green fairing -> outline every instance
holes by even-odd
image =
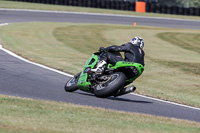
[[[77,84],[79,89],[83,91],[90,92],[91,93],[91,91],[90,91],[88,86],[92,85],[91,84],[90,82],[87,82],[88,75],[89,74],[85,73],[85,69],[88,68],[89,68],[93,69],[96,64],[98,61],[98,56],[94,54],[93,54],[91,58],[89,59],[85,65],[85,66],[82,72],[81,73],[80,78],[79,76],[78,84]],[[93,61],[93,63],[89,63],[92,61]]]
[[[91,83],[89,82],[87,82],[88,76],[88,74],[84,71],[88,68],[93,69],[98,61],[98,56],[94,54],[93,54],[91,58],[89,59],[85,65],[85,66],[79,78],[78,83],[77,85],[79,89],[83,91],[92,93],[89,88],[90,88]],[[138,63],[128,62],[124,61],[120,61],[116,63],[115,66],[114,66],[110,64],[109,63],[107,67],[112,69],[116,69],[122,67],[128,67],[132,66],[136,68],[138,72],[138,74],[134,77],[130,79],[127,79],[126,82],[130,82],[130,83],[134,81],[136,79],[142,74],[144,70],[144,66]]]
[[[138,75],[130,79],[126,80],[128,82],[132,82],[136,79],[142,74],[144,70],[144,66],[138,63],[128,62],[122,61],[120,61],[116,63],[115,66],[112,66],[110,63],[108,66],[109,68],[116,69],[122,67],[128,67],[132,66],[136,68],[138,72]]]
[[[87,82],[87,79],[88,75],[89,74],[85,73],[82,72],[78,81],[78,85],[77,83],[79,89],[86,92],[90,92],[91,94],[91,91],[90,91],[88,86],[92,84],[89,82]]]

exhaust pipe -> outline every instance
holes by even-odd
[[[120,89],[120,91],[117,91],[119,92],[115,94],[114,97],[120,96],[126,94],[133,92],[137,89],[136,88],[133,84],[132,86],[130,86],[126,88]]]

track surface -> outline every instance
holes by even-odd
[[[122,96],[118,98],[114,98],[112,97],[104,99],[97,98],[90,94],[78,91],[71,93],[66,93],[64,90],[64,84],[69,78],[68,76],[54,72],[23,61],[16,58],[8,54],[2,50],[0,50],[0,94],[3,94],[30,98],[57,101],[68,102],[78,104],[104,108],[109,109],[125,111],[130,112],[136,112],[149,114],[161,116],[171,117],[196,121],[200,122],[200,109],[195,109],[186,107],[163,102],[130,94]],[[113,16],[112,17],[95,15],[84,15],[69,13],[45,13],[25,11],[6,11],[0,10],[0,23],[26,22],[31,21],[41,21],[64,22],[89,22],[108,23],[129,24],[133,22],[135,18],[131,17],[127,17]],[[154,19],[137,18],[137,21],[141,21],[147,26],[149,21],[157,21],[161,26],[164,20],[160,19]],[[170,27],[178,25],[178,20],[166,20],[170,21],[170,25],[162,25]],[[183,21],[187,24],[184,27],[190,23],[197,23],[194,21]],[[196,28],[200,28],[200,24],[196,24]],[[193,26],[187,28],[195,28],[195,24]]]
[[[58,22],[63,22],[84,23],[102,23],[119,24],[132,25],[134,21],[135,22],[139,25],[153,26],[160,27],[182,28],[191,29],[200,29],[200,21],[183,20],[177,19],[169,19],[155,18],[151,18],[135,16],[110,15],[90,14],[79,13],[65,12],[59,12],[39,11],[35,11],[31,10],[27,11],[23,10],[19,10],[15,9],[16,10],[10,10],[0,9],[0,23],[25,22],[39,21]]]

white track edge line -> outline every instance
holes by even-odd
[[[0,43],[0,50],[2,50],[9,54],[10,55],[19,59],[26,62],[40,67],[53,71],[66,76],[73,77],[73,75],[66,73],[63,72],[49,67],[36,63],[28,60],[10,51],[4,48],[3,47]],[[7,23],[2,23],[4,24],[0,24],[0,26],[4,26],[9,24]]]
[[[142,95],[133,93],[130,93],[130,94],[141,97],[149,99],[158,101],[171,104],[180,106],[189,108],[193,109],[200,110],[200,108],[194,107],[187,105],[177,103],[163,100],[155,98]]]
[[[8,50],[3,48],[1,44],[0,45],[0,50],[2,50],[14,57],[15,57],[21,60],[34,65],[50,70],[66,76],[73,77],[73,75],[57,70],[43,65],[30,61],[12,52]],[[190,106],[182,104],[171,102],[159,99],[146,96],[138,94],[132,93],[130,93],[130,94],[138,96],[145,98],[154,100],[167,103],[176,105],[189,108],[193,109],[200,110],[200,108]],[[2,23],[4,24],[0,24],[0,26],[4,26],[9,24],[7,23]]]
[[[196,20],[184,19],[171,18],[157,17],[140,16],[129,15],[113,14],[100,13],[96,13],[80,12],[64,11],[58,11],[44,10],[40,10],[24,9],[12,9],[4,8],[0,8],[0,10],[11,11],[22,11],[33,12],[37,12],[52,13],[64,13],[79,14],[93,15],[106,16],[112,16],[127,17],[138,18],[142,18],[157,19],[172,20],[187,21],[189,21],[200,22],[200,20]]]
[[[65,73],[61,71],[48,67],[37,63],[33,62],[21,57],[21,56],[18,55],[8,50],[3,48],[1,44],[0,45],[0,50],[2,50],[10,55],[19,59],[26,62],[40,67],[53,71],[66,76],[73,77],[73,75]]]

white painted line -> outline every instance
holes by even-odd
[[[21,57],[10,51],[3,48],[1,44],[0,45],[0,50],[2,50],[14,57],[15,57],[21,60],[34,65],[50,70],[66,76],[73,77],[73,75],[57,70],[43,65],[33,62],[30,61]],[[176,103],[172,102],[166,101],[163,100],[150,97],[148,97],[146,96],[133,93],[130,93],[130,94],[142,97],[149,99],[155,100],[158,101],[167,103],[175,105],[189,108],[193,109],[200,110],[200,108],[198,108],[186,105]],[[0,24],[0,26],[8,25],[8,23],[3,23],[5,24]]]
[[[138,94],[133,93],[129,93],[133,95],[134,95],[145,98],[158,101],[171,104],[180,106],[189,108],[193,109],[200,110],[200,108],[194,107],[187,105],[177,103],[163,100],[159,99],[146,96]]]
[[[19,59],[26,62],[40,67],[53,71],[66,76],[73,77],[73,75],[65,73],[61,71],[48,67],[34,62],[32,62],[26,59],[21,57],[10,51],[3,48],[1,44],[0,45],[0,50],[2,50],[10,55]]]
[[[8,23],[1,23],[0,26],[4,26],[9,24]]]
[[[16,54],[8,50],[3,48],[1,44],[0,45],[0,50],[2,50],[7,53],[14,57],[15,57],[21,60],[34,65],[47,69],[58,73],[66,76],[73,77],[73,75],[66,73],[63,72],[49,67],[43,65],[33,62],[30,61],[20,56],[19,56]],[[2,23],[4,24],[0,24],[0,26],[4,26],[9,24],[7,23]]]
[[[91,15],[106,16],[110,16],[123,17],[127,17],[138,18],[142,18],[157,19],[172,20],[185,21],[189,21],[200,22],[200,20],[196,20],[184,19],[171,18],[157,17],[153,17],[141,16],[127,15],[113,14],[99,13],[95,13],[79,12],[63,11],[59,11],[43,10],[39,10],[23,9],[14,9],[0,8],[0,10],[5,11],[3,10],[8,11],[23,11],[32,12],[36,12],[51,13],[61,13],[76,14]]]

